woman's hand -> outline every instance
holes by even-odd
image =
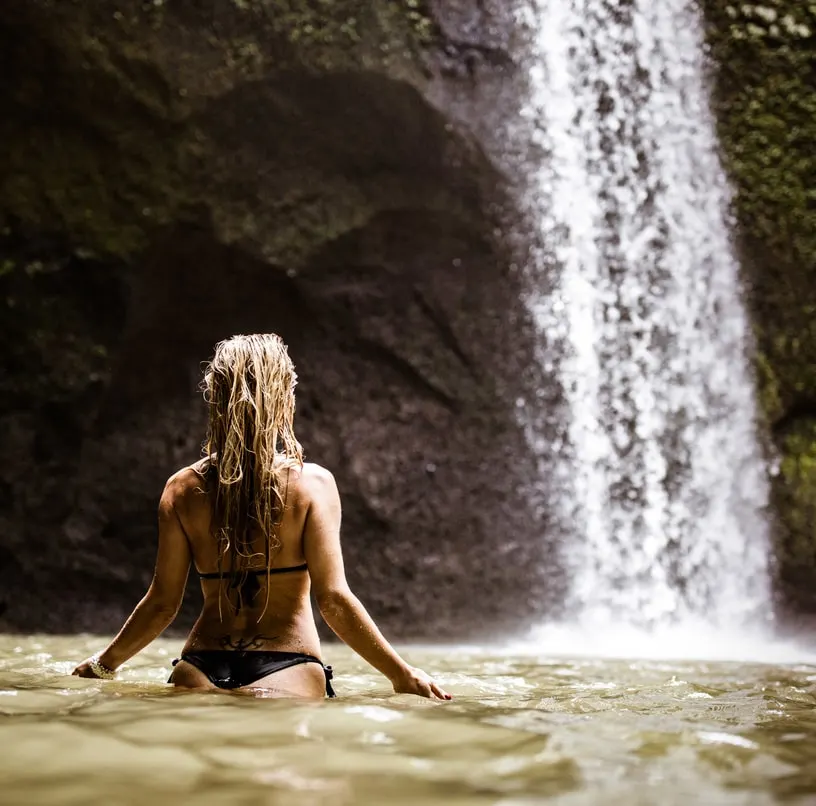
[[[108,667],[101,662],[98,655],[94,655],[82,662],[73,670],[72,675],[85,678],[96,679],[113,679],[115,669]]]
[[[90,659],[87,659],[79,664],[73,671],[72,675],[84,678],[99,679],[90,666]]]
[[[427,698],[443,700],[451,700],[452,696],[439,687],[429,675],[417,667],[406,666],[404,670],[399,677],[391,680],[395,693],[408,693]]]

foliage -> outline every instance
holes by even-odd
[[[716,104],[725,159],[737,191],[736,212],[746,243],[746,257],[761,356],[760,377],[767,414],[772,421],[802,397],[816,398],[816,151],[816,4],[792,0],[770,0],[762,4],[727,4],[719,0],[706,0],[712,54],[717,65]]]
[[[757,341],[757,366],[762,412],[775,437],[782,464],[774,482],[774,497],[780,520],[780,569],[782,579],[794,587],[794,599],[801,599],[816,580],[816,347],[816,105],[816,3],[799,0],[767,0],[760,4],[702,0],[709,24],[709,42],[716,76],[715,103],[725,161],[736,190],[735,206]]]
[[[783,577],[808,597],[810,606],[816,605],[816,592],[813,585],[813,570],[816,566],[816,541],[814,537],[814,525],[816,521],[816,420],[806,420],[797,424],[785,437],[783,443],[783,459],[780,469],[780,484],[776,489],[777,505],[784,509],[786,530],[782,568]]]
[[[395,33],[407,21],[408,27],[416,41],[423,44],[430,42],[435,32],[435,27],[427,9],[425,0],[385,0],[379,3],[372,3],[365,0],[273,0],[232,0],[233,4],[241,10],[262,16],[276,30],[282,33],[293,43],[307,44],[318,50],[327,46],[336,49],[338,45],[363,42],[375,26]],[[387,54],[390,43],[383,43]]]

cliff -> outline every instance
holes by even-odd
[[[415,0],[265,0],[69,2],[14,0],[0,10],[0,133],[0,206],[4,365],[0,401],[0,431],[5,457],[0,473],[0,578],[2,627],[23,630],[110,630],[129,612],[150,579],[155,546],[155,509],[165,477],[198,457],[204,430],[204,406],[196,391],[201,367],[216,341],[235,332],[275,331],[289,343],[300,377],[296,426],[309,458],[334,470],[344,499],[344,536],[350,580],[387,630],[406,637],[482,634],[540,613],[549,600],[536,541],[518,539],[543,531],[538,518],[518,503],[517,485],[533,471],[513,416],[517,380],[531,360],[518,284],[502,228],[508,181],[490,155],[488,137],[513,71],[500,15],[481,2],[429,5]],[[180,626],[185,627],[199,603],[193,584]]]
[[[759,4],[742,4],[705,0],[714,70],[716,108],[725,160],[736,191],[734,207],[738,225],[738,243],[746,276],[746,288],[754,325],[762,414],[769,439],[775,524],[777,569],[783,603],[794,610],[816,611],[816,147],[816,6],[796,0],[776,0]]]

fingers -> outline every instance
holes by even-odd
[[[433,690],[433,682],[427,674],[418,670],[415,680],[415,693],[420,696],[431,699],[434,697]]]
[[[426,673],[419,669],[414,668],[408,680],[394,685],[394,689],[396,693],[410,693],[425,698],[443,701],[448,701],[452,700],[452,696],[443,689]]]
[[[434,681],[430,677],[418,682],[416,694],[431,699],[437,699],[443,701],[449,701],[453,697],[445,691]]]
[[[452,695],[451,695],[445,691],[433,681],[431,681],[431,691],[438,699],[448,701],[452,699]]]

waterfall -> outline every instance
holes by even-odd
[[[527,203],[539,233],[529,274],[529,305],[538,334],[542,368],[562,387],[565,423],[556,437],[533,434],[539,452],[552,454],[555,470],[549,482],[551,508],[560,527],[565,564],[572,580],[568,612],[583,624],[627,623],[648,626],[682,623],[697,618],[725,627],[770,619],[766,471],[756,435],[754,390],[747,352],[749,330],[741,299],[739,271],[729,234],[729,189],[720,162],[706,84],[702,25],[696,5],[688,0],[525,0],[518,12],[529,42],[529,91],[521,118],[535,157],[528,166]]]

